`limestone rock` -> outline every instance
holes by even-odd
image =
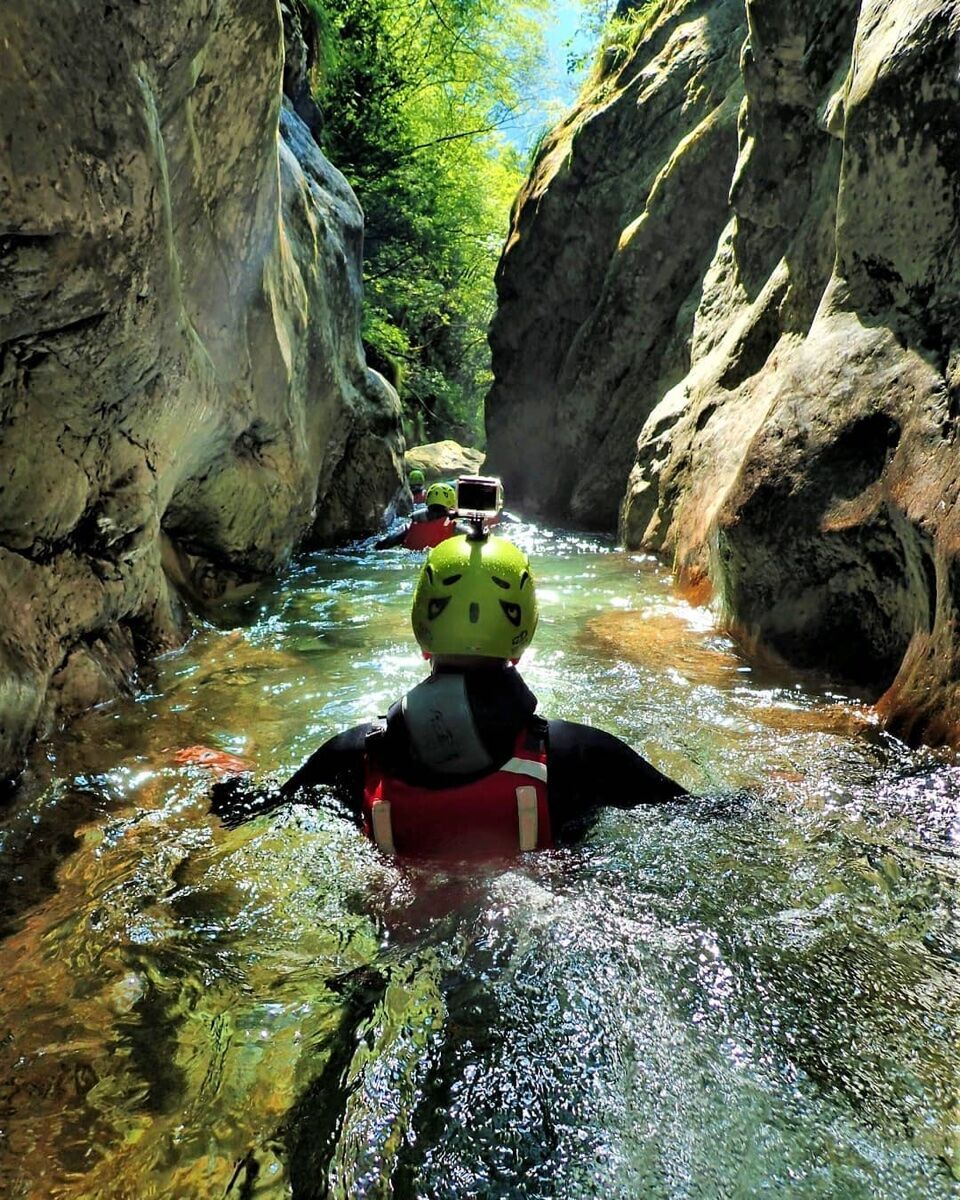
[[[405,465],[407,472],[417,467],[423,471],[427,482],[433,482],[439,480],[451,480],[462,474],[478,474],[486,458],[483,452],[460,444],[450,439],[438,442],[425,444],[407,449],[405,456]]]
[[[743,89],[738,64],[745,29],[742,0],[683,0],[657,23],[636,55],[595,82],[561,126],[546,139],[516,204],[510,235],[497,275],[498,307],[490,335],[495,381],[486,406],[489,466],[502,474],[509,501],[593,525],[614,526],[641,425],[669,383],[686,373],[689,330],[701,280],[728,216],[727,198],[737,154],[737,113]]]
[[[613,503],[601,490],[623,488],[622,452],[642,424],[620,516],[623,540],[668,555],[692,597],[713,602],[745,646],[863,685],[893,728],[926,740],[960,742],[960,455],[957,450],[960,415],[960,138],[959,5],[955,0],[746,0],[747,35],[734,79],[728,49],[742,36],[731,13],[719,2],[669,4],[630,60],[598,84],[548,143],[520,200],[499,274],[501,304],[493,334],[495,384],[490,417],[490,458],[512,472],[511,442],[527,448],[542,440],[531,482],[545,510],[577,518],[591,511],[609,521]],[[712,174],[680,169],[707,129],[728,129],[723,111],[741,88],[736,154],[711,153]],[[714,31],[726,13],[725,38],[713,37],[700,74],[691,76],[689,55],[668,47],[697,45],[698,20]],[[648,186],[652,149],[674,147],[656,185]],[[637,196],[638,217],[628,225],[626,198]]]
[[[731,194],[734,211],[707,278],[696,320],[692,369],[646,424],[624,506],[625,539],[672,553],[682,580],[702,595],[714,592],[718,608],[746,645],[765,647],[795,665],[819,668],[867,688],[893,729],[932,741],[960,741],[958,653],[956,378],[951,378],[960,286],[958,254],[960,135],[944,114],[958,110],[960,88],[954,64],[960,9],[952,4],[865,4],[858,15],[845,3],[787,7],[751,0],[741,152]]]
[[[151,651],[176,643],[184,631],[184,611],[163,564],[186,562],[203,585],[186,591],[194,604],[271,571],[306,537],[327,538],[373,528],[401,479],[399,407],[391,388],[365,365],[359,338],[362,214],[345,180],[321,155],[301,118],[282,104],[283,42],[280,10],[274,0],[159,0],[149,5],[101,4],[94,20],[82,0],[47,5],[9,0],[0,51],[0,591],[6,617],[0,635],[0,775],[14,766],[38,720],[55,721],[58,711],[107,697]]]

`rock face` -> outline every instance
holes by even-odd
[[[728,172],[723,227],[681,310],[690,317],[659,336],[664,359],[675,366],[634,386],[631,414],[641,432],[620,515],[624,541],[670,555],[691,594],[714,603],[745,643],[797,665],[827,671],[868,688],[893,729],[920,740],[960,742],[960,508],[960,346],[960,122],[960,79],[957,68],[960,4],[925,0],[747,0],[738,153]],[[512,362],[539,354],[530,336],[504,356],[502,329],[497,401],[491,421],[507,423],[508,402],[526,412],[520,388],[507,386]],[[657,41],[692,20],[700,5],[674,5],[637,52],[635,71],[674,69],[656,57]],[[700,235],[649,211],[647,215],[675,240],[669,255],[684,261]],[[619,308],[618,345],[646,346],[648,320]],[[664,276],[656,254],[636,263],[634,287],[641,296]],[[531,301],[516,280],[508,252],[501,271],[509,306]],[[683,206],[690,213],[709,189],[703,180],[684,190]],[[540,278],[565,278],[563,269],[542,263]],[[586,473],[573,476],[574,516]],[[619,460],[608,457],[593,469],[620,472]],[[514,228],[522,243],[525,217],[521,206]],[[634,142],[644,119],[633,112]]]
[[[475,474],[479,472],[485,460],[484,452],[460,444],[450,439],[443,441],[412,447],[407,450],[405,456],[405,465],[408,472],[415,468],[422,470],[427,481],[448,480],[463,474]]]
[[[365,364],[359,338],[362,213],[347,183],[320,153],[302,120],[282,104],[283,40],[276,0],[159,0],[149,5],[105,4],[92,11],[80,0],[48,5],[9,0],[0,52],[0,588],[5,614],[0,636],[0,775],[14,767],[31,733],[67,710],[103,699],[130,681],[137,662],[183,634],[182,593],[201,604],[276,567],[304,537],[323,540],[373,527],[401,479],[399,409],[393,390]]]
[[[746,28],[742,0],[678,4],[626,62],[610,51],[606,73],[590,87],[569,117],[546,140],[515,207],[511,232],[497,275],[498,307],[490,335],[495,382],[487,403],[488,465],[501,473],[510,502],[594,526],[614,526],[641,425],[664,391],[687,371],[690,329],[702,279],[728,217],[727,194],[737,155],[737,115],[743,89],[738,63]]]

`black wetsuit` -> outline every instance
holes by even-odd
[[[229,824],[237,824],[290,801],[312,803],[319,788],[333,794],[357,821],[361,820],[367,739],[376,735],[378,761],[403,782],[428,789],[468,783],[496,770],[512,756],[518,734],[525,728],[545,736],[547,742],[548,800],[553,837],[560,842],[576,837],[602,805],[626,808],[684,798],[685,789],[653,767],[617,737],[593,727],[562,720],[543,720],[535,715],[537,700],[513,667],[499,666],[465,672],[439,670],[390,708],[385,721],[360,724],[328,740],[280,789],[252,789],[232,780],[214,785],[212,810]],[[443,696],[442,713],[452,712],[458,688],[466,701],[466,732],[453,721],[438,742],[417,713],[430,706],[431,696]],[[450,749],[459,739],[464,752],[451,760]]]

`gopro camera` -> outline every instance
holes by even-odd
[[[459,516],[467,518],[481,518],[495,515],[501,511],[503,494],[500,478],[475,476],[460,476],[457,481],[457,509]]]

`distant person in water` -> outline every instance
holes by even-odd
[[[457,492],[453,485],[446,483],[433,483],[426,492],[426,507],[415,511],[409,521],[397,531],[378,540],[375,544],[377,551],[400,546],[412,550],[422,550],[431,548],[460,532],[453,516],[457,503]]]
[[[602,805],[626,808],[684,798],[685,790],[608,732],[564,720],[546,720],[536,715],[537,700],[514,667],[537,630],[538,607],[527,555],[508,541],[479,531],[447,540],[430,552],[421,571],[412,606],[413,633],[432,666],[431,675],[392,705],[384,719],[359,725],[326,741],[284,785],[272,791],[253,788],[236,779],[214,785],[211,807],[229,824],[237,824],[288,802],[321,802],[320,788],[335,795],[383,852],[402,855],[463,858],[506,855],[553,846],[576,837]]]
[[[408,480],[408,484],[412,495],[414,506],[418,506],[425,503],[426,492],[425,477],[424,472],[417,467],[409,471]]]

